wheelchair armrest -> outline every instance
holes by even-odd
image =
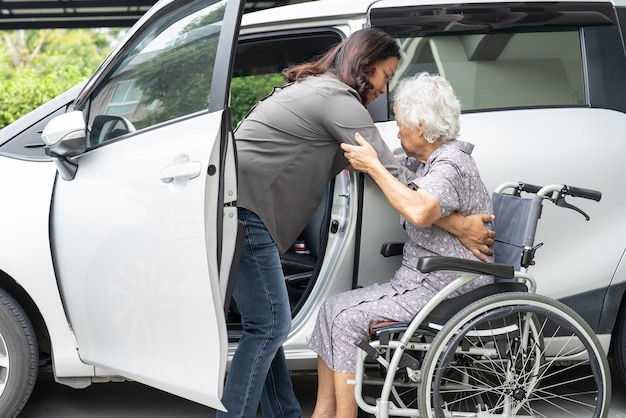
[[[404,243],[394,242],[387,242],[382,245],[380,252],[384,257],[388,257],[402,255],[403,251]]]
[[[425,273],[444,270],[471,273],[482,274],[494,276],[502,278],[514,278],[514,267],[511,265],[492,263],[487,263],[480,261],[467,260],[451,257],[437,256],[421,257],[417,265],[418,270]]]

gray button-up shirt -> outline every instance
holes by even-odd
[[[404,183],[415,176],[399,164],[382,139],[369,113],[363,105],[357,92],[331,74],[327,73],[319,76],[310,76],[303,80],[284,87],[259,103],[240,124],[235,132],[238,161],[238,205],[255,213],[261,218],[281,253],[285,252],[302,231],[320,202],[326,183],[349,165],[339,145],[343,142],[356,144],[355,133],[360,132],[375,148],[381,161],[394,176]]]

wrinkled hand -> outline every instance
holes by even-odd
[[[343,142],[340,147],[344,150],[344,155],[353,169],[367,173],[373,167],[377,164],[379,164],[378,155],[374,148],[363,138],[361,134],[357,132],[355,135],[355,139],[359,145],[351,145]]]
[[[487,214],[478,214],[465,217],[465,225],[463,234],[458,237],[464,246],[468,248],[477,258],[483,261],[488,261],[488,256],[494,255],[491,247],[494,243],[495,231],[488,228],[485,224],[493,220],[494,216]]]

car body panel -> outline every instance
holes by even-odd
[[[30,297],[41,313],[55,348],[52,353],[55,375],[60,377],[71,376],[88,376],[94,374],[94,367],[80,362],[72,334],[69,328],[57,283],[50,250],[49,219],[50,202],[56,175],[56,167],[52,161],[35,163],[16,159],[3,159],[0,169],[0,177],[4,179],[19,178],[21,182],[7,181],[0,182],[0,191],[4,200],[11,203],[4,205],[6,216],[0,217],[0,228],[2,235],[0,242],[0,261],[3,273],[16,280],[18,284]]]
[[[331,0],[327,1],[304,2],[280,7],[280,13],[276,13],[276,9],[268,9],[246,14],[242,18],[242,34],[246,34],[251,31],[258,31],[269,27],[273,30],[291,28],[302,29],[311,26],[319,27],[324,26],[344,25],[353,20],[363,22],[370,6],[376,0],[354,0],[338,1]]]
[[[428,1],[428,2],[416,0],[380,0],[372,5],[372,9],[391,8],[419,5],[432,5],[436,6],[441,5],[450,5],[451,1],[441,0]],[[616,2],[609,0],[567,0],[560,3],[609,3],[616,4]],[[505,1],[489,2],[486,4],[492,4],[496,3],[500,4],[507,3],[518,3],[518,0],[503,0]],[[469,0],[462,3],[465,4],[485,4],[485,2],[480,0]],[[543,0],[528,0],[523,3],[547,3]]]

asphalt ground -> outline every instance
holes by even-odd
[[[32,395],[19,418],[161,418],[169,417],[190,418],[213,418],[216,411],[198,404],[135,382],[115,382],[94,384],[84,389],[73,389],[55,382],[50,373],[41,373]],[[303,409],[304,417],[310,417],[314,407],[317,385],[317,376],[312,374],[293,375],[294,389]],[[611,409],[608,418],[626,418],[626,388],[618,379],[614,378]]]

